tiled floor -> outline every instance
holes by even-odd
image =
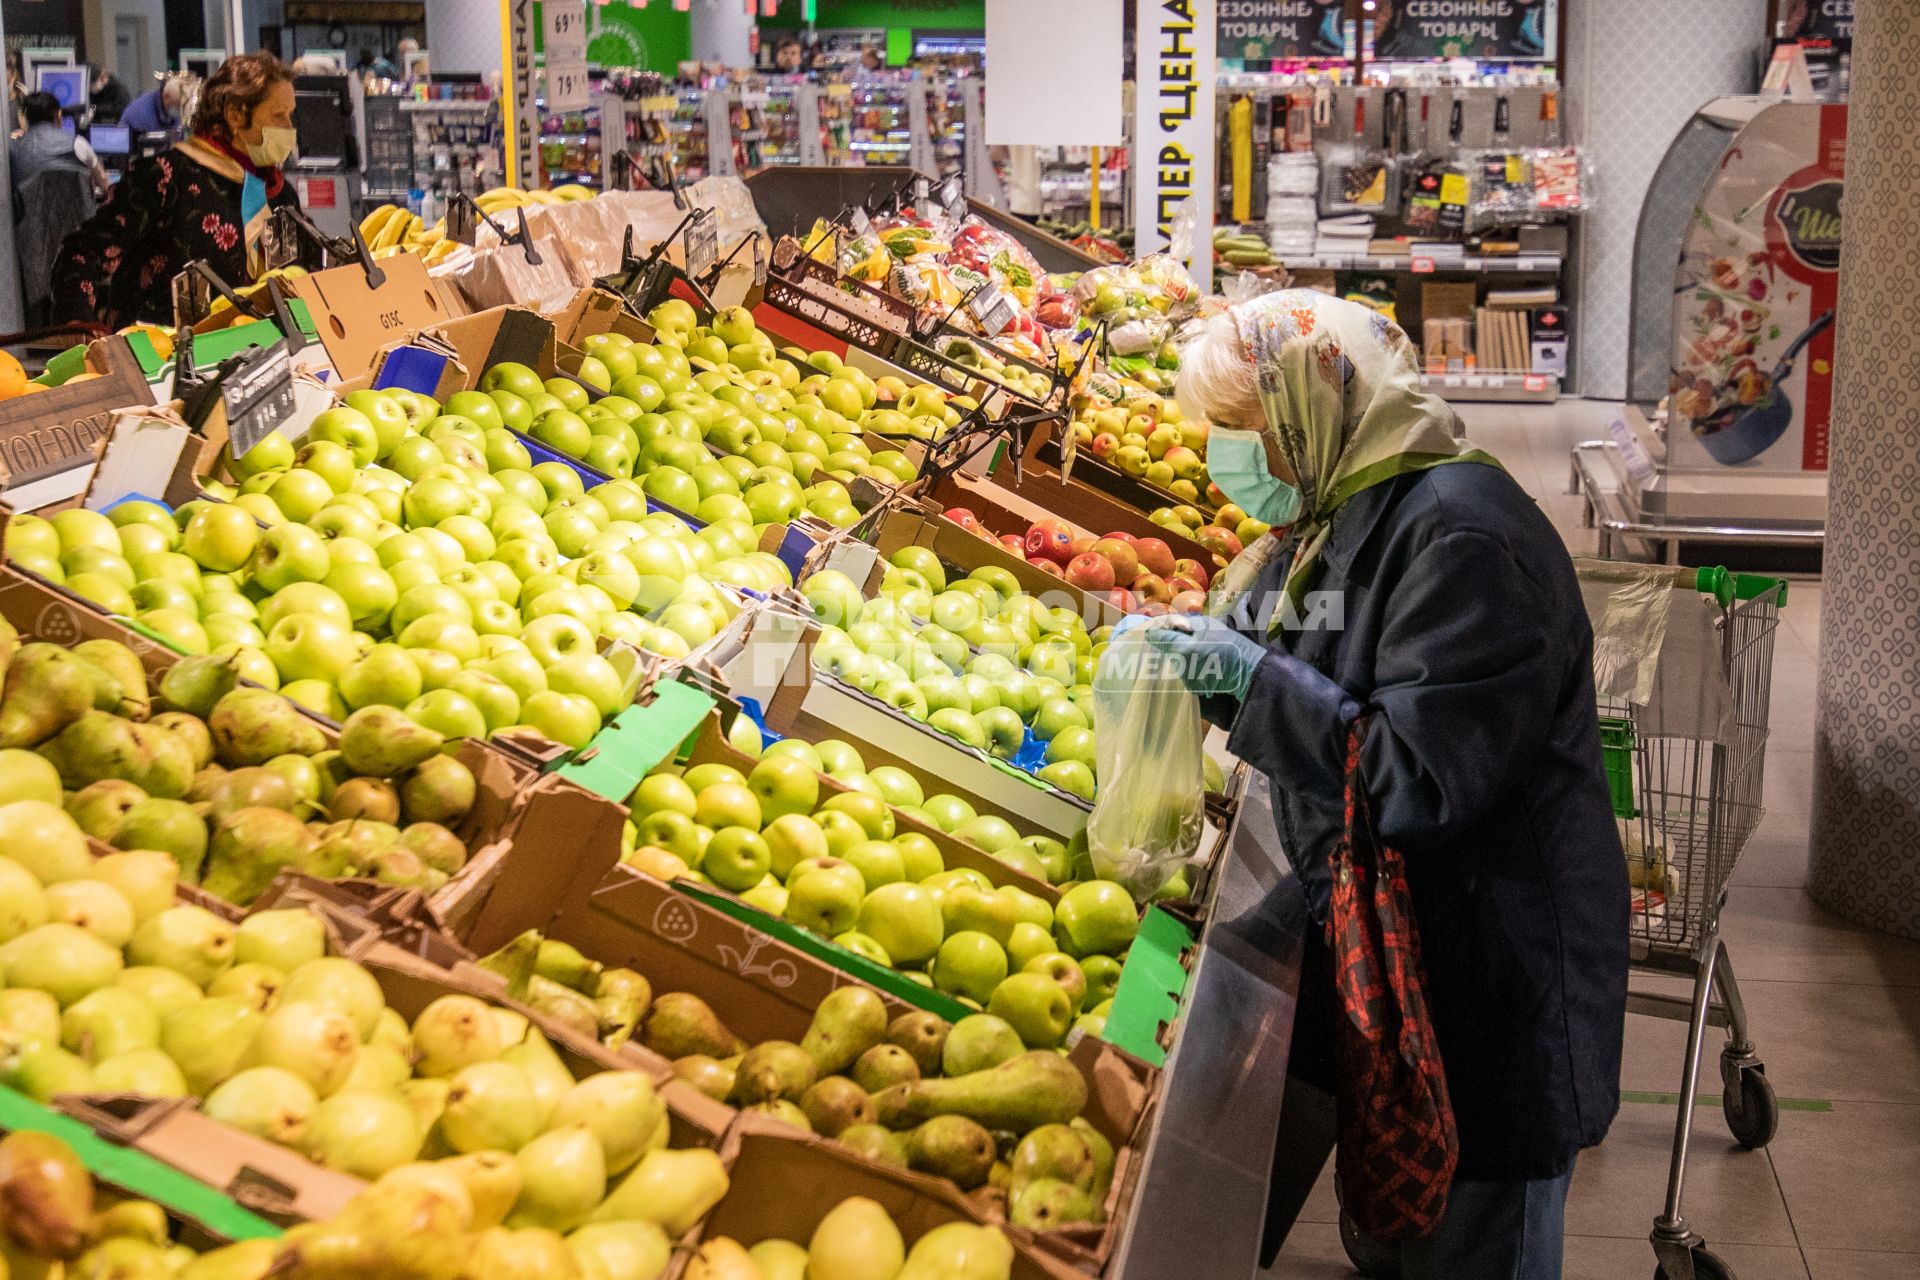
[[[1920,1275],[1920,1215],[1913,1211],[1920,1182],[1920,946],[1853,928],[1814,905],[1805,894],[1820,593],[1818,581],[1794,581],[1776,645],[1766,781],[1767,815],[1734,874],[1723,926],[1768,1075],[1784,1103],[1779,1133],[1765,1151],[1747,1153],[1731,1143],[1716,1104],[1698,1109],[1684,1211],[1715,1252],[1744,1280],[1909,1280]],[[1684,1025],[1634,1016],[1628,1022],[1623,1087],[1640,1098],[1626,1102],[1607,1142],[1579,1162],[1567,1214],[1567,1280],[1615,1280],[1653,1273],[1648,1231],[1664,1199],[1675,1107],[1645,1096],[1678,1091]],[[1496,454],[1538,498],[1575,551],[1591,552],[1593,535],[1580,527],[1580,503],[1566,493],[1570,445],[1601,435],[1612,406],[1570,400],[1555,406],[1463,406],[1469,437]],[[1339,1244],[1330,1184],[1324,1179],[1270,1278],[1332,1280],[1352,1274]],[[1703,1091],[1720,1088],[1709,1056]]]

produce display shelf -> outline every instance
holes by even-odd
[[[1559,255],[1475,256],[1460,257],[1411,255],[1376,256],[1364,255],[1275,254],[1284,265],[1291,269],[1349,270],[1423,274],[1494,273],[1517,274],[1551,274],[1561,271],[1563,260]]]
[[[1558,399],[1561,388],[1559,377],[1549,374],[1517,373],[1462,373],[1453,374],[1422,374],[1422,387],[1451,400],[1550,403]]]

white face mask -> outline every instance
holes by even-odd
[[[260,142],[247,145],[246,150],[249,157],[255,164],[265,167],[279,166],[293,156],[298,141],[295,129],[270,126],[264,126]]]

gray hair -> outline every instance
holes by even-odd
[[[1242,340],[1233,313],[1225,310],[1205,320],[1198,333],[1181,351],[1176,393],[1177,402],[1185,415],[1230,428],[1259,429],[1266,425],[1259,395],[1258,371]]]

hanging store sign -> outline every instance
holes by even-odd
[[[1783,30],[1782,35],[1787,38],[1842,40],[1850,41],[1853,37],[1855,0],[1808,0],[1796,26],[1790,22],[1793,6],[1788,6],[1789,16],[1781,25],[1792,29]]]
[[[1345,30],[1345,0],[1217,0],[1217,47],[1220,58],[1257,62],[1344,57],[1346,53]]]
[[[1549,61],[1557,57],[1557,0],[1379,0],[1373,16],[1376,23],[1375,56],[1383,60],[1411,60],[1469,58],[1488,60]]]
[[[541,7],[546,76],[546,107],[548,114],[557,115],[586,110],[589,104],[590,94],[586,60],[587,44],[586,18],[583,0],[546,0]]]
[[[1216,0],[1136,0],[1135,183],[1136,253],[1141,256],[1173,247],[1177,223],[1190,204],[1192,228],[1179,230],[1190,270],[1200,282],[1211,281],[1214,184],[1214,109]]]

